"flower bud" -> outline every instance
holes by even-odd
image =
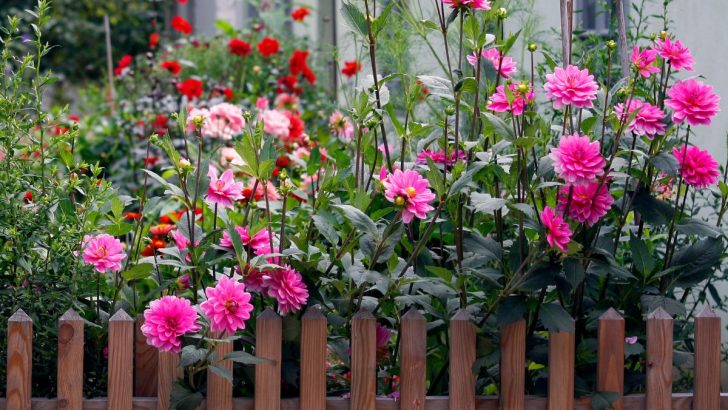
[[[506,8],[501,7],[501,8],[498,9],[496,14],[499,19],[503,20],[507,18],[508,14],[508,12]]]
[[[668,37],[668,32],[666,31],[661,31],[659,35],[662,40],[663,40]]]
[[[445,108],[445,114],[448,116],[452,116],[454,115],[456,110],[454,105],[451,105]]]
[[[261,72],[261,67],[257,65],[256,64],[253,68],[253,72],[256,73],[256,74]]]
[[[607,49],[611,51],[612,50],[616,49],[617,45],[617,44],[614,40],[610,40],[606,42]]]
[[[528,46],[528,50],[531,52],[535,52],[538,48],[537,44],[533,43],[530,43]]]
[[[657,38],[657,34],[653,33],[649,35],[649,37],[651,41],[655,41]]]
[[[519,93],[524,94],[528,92],[530,87],[529,86],[527,83],[524,82],[520,82],[516,88],[516,89]]]
[[[201,116],[196,116],[192,118],[192,121],[196,129],[200,129],[202,126],[204,122],[204,117],[200,115]]]
[[[149,139],[150,143],[154,145],[159,145],[160,141],[158,136],[155,132],[155,134],[152,134]]]
[[[374,117],[367,120],[367,121],[365,125],[367,128],[372,129],[379,125],[379,119]]]

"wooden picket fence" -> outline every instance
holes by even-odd
[[[359,410],[448,410],[545,409],[552,410],[591,409],[590,397],[574,399],[575,338],[573,333],[559,332],[549,334],[549,385],[547,398],[525,396],[526,325],[524,320],[502,327],[500,340],[501,356],[500,371],[501,389],[499,397],[480,397],[475,394],[475,377],[472,370],[476,355],[476,332],[468,313],[460,310],[450,321],[449,397],[426,397],[426,319],[414,308],[404,315],[401,322],[400,401],[376,396],[376,320],[369,312],[357,313],[352,322],[351,398],[326,397],[327,320],[317,309],[310,309],[302,318],[301,349],[301,397],[296,399],[280,399],[282,319],[270,309],[256,318],[256,355],[273,360],[255,367],[255,399],[233,398],[232,387],[226,379],[210,371],[205,409],[273,410],[283,409],[324,410],[350,409]],[[58,397],[54,399],[32,398],[31,375],[33,322],[23,311],[19,310],[8,320],[7,395],[0,402],[0,410],[88,409],[93,410],[167,409],[173,381],[181,375],[178,355],[158,352],[146,344],[140,330],[141,322],[130,317],[123,311],[117,312],[109,321],[109,373],[107,398],[83,399],[83,320],[71,309],[59,319],[58,338]],[[728,396],[720,393],[720,347],[721,321],[708,307],[695,318],[695,381],[693,394],[672,394],[673,320],[661,307],[649,315],[647,321],[646,395],[623,395],[625,330],[623,317],[611,309],[600,317],[598,327],[598,351],[597,390],[620,393],[620,400],[613,405],[616,410],[644,409],[715,410],[728,407]],[[232,342],[218,346],[218,358],[232,351]],[[231,370],[232,362],[221,364]]]

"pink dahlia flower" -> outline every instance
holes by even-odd
[[[189,238],[183,233],[179,230],[174,230],[170,232],[170,234],[175,242],[175,246],[180,250],[184,250],[189,247],[191,242]],[[199,240],[197,240],[195,245],[199,245]]]
[[[568,105],[573,105],[579,108],[593,108],[592,102],[596,97],[598,86],[594,80],[594,76],[589,74],[587,69],[580,70],[577,66],[568,65],[566,69],[559,67],[555,68],[554,73],[546,75],[547,81],[544,87],[547,93],[547,97],[553,100],[554,108],[559,109]]]
[[[250,315],[254,308],[250,302],[251,294],[245,291],[245,285],[223,275],[219,279],[216,287],[207,287],[205,291],[207,298],[200,306],[201,310],[210,320],[210,330],[214,332],[221,332],[225,331],[232,334],[241,329],[245,329],[245,321],[250,319]]]
[[[596,180],[596,178],[604,174],[604,167],[606,163],[600,152],[600,143],[596,141],[591,142],[588,136],[584,136],[577,134],[571,135],[563,135],[557,148],[552,148],[550,158],[553,160],[555,173],[568,184],[573,185],[586,185]]]
[[[718,170],[719,165],[710,154],[707,150],[701,150],[697,147],[693,146],[686,148],[684,144],[681,148],[673,147],[673,153],[679,164],[680,175],[682,176],[686,184],[701,189],[716,184],[720,174]]]
[[[226,167],[229,165],[237,166],[241,166],[245,164],[245,163],[241,156],[237,152],[234,148],[228,147],[222,147],[220,150],[220,164],[222,167]]]
[[[409,223],[415,217],[422,219],[426,218],[426,214],[434,208],[428,204],[436,197],[429,189],[429,182],[425,179],[417,172],[413,170],[395,170],[394,173],[389,175],[383,183],[385,190],[385,196],[387,200],[398,206],[403,207],[402,219],[404,223]]]
[[[275,298],[278,303],[278,312],[283,315],[298,311],[306,304],[309,294],[306,286],[303,282],[300,274],[290,266],[284,265],[281,269],[277,269],[266,273],[266,283],[268,290],[268,296]]]
[[[561,212],[565,212],[567,204],[569,205],[568,217],[585,224],[592,226],[609,211],[614,201],[606,184],[596,181],[586,185],[573,186],[570,203],[568,199],[570,188],[567,186],[562,187],[559,193],[559,200],[557,209]]]
[[[546,239],[550,246],[556,247],[562,251],[567,251],[568,245],[571,241],[572,232],[568,224],[563,219],[561,215],[556,215],[554,211],[548,206],[543,209],[540,215],[543,224],[548,230]]]
[[[693,71],[694,59],[689,49],[683,45],[679,40],[672,42],[670,38],[668,37],[662,40],[658,38],[652,48],[664,59],[668,62],[673,70],[677,71],[684,69],[687,71]]]
[[[501,62],[501,56],[499,50],[493,48],[482,51],[482,57],[488,60],[496,71],[504,78],[509,79],[511,74],[517,72],[517,63],[510,57],[504,56]],[[466,57],[469,63],[474,67],[477,63],[477,54],[471,54]]]
[[[463,150],[458,150],[457,159],[455,156],[456,154],[454,148],[450,148],[447,156],[444,149],[436,150],[430,150],[426,149],[419,153],[416,160],[416,164],[421,165],[425,165],[428,163],[427,159],[430,158],[436,164],[440,164],[449,167],[453,166],[458,161],[467,161],[467,153]]]
[[[251,268],[248,272],[244,279],[244,282],[247,288],[251,292],[257,292],[266,293],[267,291],[266,278],[265,274],[256,268]],[[235,267],[239,274],[241,271],[239,267]]]
[[[443,3],[450,6],[452,8],[460,8],[458,7],[467,8],[471,8],[475,10],[490,10],[491,8],[490,0],[442,0]]]
[[[654,64],[657,55],[657,51],[650,49],[639,50],[638,46],[635,45],[631,57],[632,64],[639,72],[642,77],[649,78],[652,74],[660,72],[660,68],[656,67]]]
[[[269,134],[282,138],[287,138],[289,134],[289,129],[292,121],[289,118],[284,112],[276,110],[266,110],[262,113],[261,117],[264,123],[264,131]]]
[[[632,99],[629,103],[629,109],[625,110],[625,103],[620,103],[615,106],[614,109],[620,121],[625,121],[635,110],[637,113],[633,120],[628,124],[628,129],[636,135],[645,136],[652,138],[657,134],[663,133],[665,129],[665,124],[661,122],[665,115],[663,111],[658,107],[638,99]]]
[[[329,118],[329,128],[334,135],[341,141],[345,143],[351,142],[354,136],[354,128],[350,120],[339,111],[338,110],[333,112]]]
[[[113,271],[111,272],[120,271],[122,267],[121,262],[125,257],[121,242],[109,234],[102,234],[94,237],[86,236],[83,241],[84,247],[82,256],[85,263],[92,265],[99,272]]]
[[[244,246],[251,246],[252,249],[258,248],[264,245],[268,242],[267,234],[267,230],[263,229],[259,230],[252,238],[247,227],[235,226],[235,229],[240,236],[241,241]],[[223,231],[223,235],[219,245],[222,247],[233,249],[233,243],[227,231]]]
[[[503,85],[497,87],[495,92],[489,97],[487,108],[495,112],[511,112],[514,116],[522,115],[527,105],[534,100],[534,91],[529,86],[529,91],[524,95],[518,91],[518,86],[510,83],[509,88],[511,92],[513,100],[510,102],[506,93]]]
[[[391,329],[378,323],[376,325],[376,346],[377,350],[386,348],[391,338],[392,333]]]
[[[196,323],[198,316],[196,310],[192,306],[189,300],[176,297],[177,296],[165,296],[160,299],[152,301],[149,308],[145,310],[144,315],[145,321],[141,328],[142,332],[147,339],[147,343],[162,351],[179,352],[181,349],[181,337],[186,334],[198,331],[201,327]]]
[[[667,92],[669,99],[665,99],[665,105],[673,110],[673,120],[679,124],[685,120],[691,125],[710,125],[712,119],[719,111],[720,97],[715,94],[712,87],[708,85],[693,79],[683,81],[679,81],[670,88]]]
[[[227,169],[218,180],[217,172],[213,166],[209,167],[208,175],[210,178],[210,182],[205,200],[208,205],[212,206],[216,204],[224,208],[233,208],[233,202],[243,198],[242,192],[245,184],[239,182],[235,182],[232,170]]]
[[[246,123],[241,109],[233,104],[223,102],[211,107],[206,117],[201,130],[203,136],[228,140],[232,139],[234,135],[240,134],[243,130]]]

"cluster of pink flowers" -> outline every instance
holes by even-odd
[[[278,303],[278,311],[282,314],[286,314],[300,310],[306,304],[309,294],[306,286],[302,280],[302,276],[294,269],[288,265],[283,265],[281,269],[277,269],[265,273],[264,280],[268,296],[275,298]]]
[[[476,10],[490,10],[491,8],[490,0],[442,0],[443,3],[450,6],[452,8],[470,8]]]
[[[416,160],[416,164],[421,165],[426,165],[428,162],[428,158],[432,160],[435,164],[439,164],[449,168],[459,161],[467,161],[467,153],[463,150],[458,150],[457,155],[454,148],[450,148],[447,154],[444,149],[434,150],[425,149],[419,153]]]
[[[215,287],[207,287],[205,291],[207,298],[199,307],[210,320],[210,330],[214,332],[221,332],[225,331],[232,334],[239,330],[245,329],[245,322],[249,319],[254,308],[250,301],[251,297],[250,293],[246,292],[244,284],[236,281],[222,275]]]
[[[224,102],[213,106],[208,110],[204,108],[194,108],[190,110],[187,122],[187,128],[190,133],[196,129],[195,120],[199,117],[203,118],[201,129],[201,133],[203,137],[219,138],[225,140],[229,140],[242,132],[246,124],[242,110],[238,107],[232,104]]]
[[[269,237],[267,229],[261,229],[251,237],[248,227],[235,226],[235,231],[240,235],[241,243],[245,246],[249,246],[253,249],[259,249],[265,246],[269,243]],[[232,249],[234,246],[231,238],[227,231],[224,231],[220,243],[221,247]]]
[[[592,226],[602,218],[610,209],[614,201],[607,184],[602,182],[595,181],[586,185],[566,186],[562,187],[559,192],[558,205],[557,209],[561,212],[565,212],[568,205],[568,214],[567,216],[581,223]],[[571,198],[568,197],[571,192]]]
[[[425,219],[428,212],[434,208],[429,204],[435,199],[435,195],[429,188],[429,182],[417,172],[413,170],[408,170],[404,171],[397,169],[393,173],[388,175],[386,179],[382,181],[385,189],[385,196],[387,200],[402,208],[402,219],[404,223],[409,223],[414,218]]]
[[[509,101],[509,98],[505,91],[505,86],[502,85],[497,87],[495,92],[489,97],[487,108],[495,112],[509,112],[517,116],[522,115],[525,110],[526,106],[534,100],[534,92],[532,88],[524,84],[522,85],[529,90],[524,93],[518,90],[525,88],[520,85],[508,84],[509,89],[512,96],[512,101]]]
[[[348,117],[342,114],[340,111],[336,110],[331,115],[329,118],[329,128],[334,135],[341,141],[345,143],[351,142],[354,136],[354,127]]]
[[[620,121],[626,121],[632,113],[636,111],[635,117],[628,125],[628,130],[637,135],[644,136],[651,138],[658,134],[662,134],[665,130],[666,124],[662,122],[665,116],[664,112],[658,107],[636,98],[628,101],[628,109],[624,109],[627,103],[619,103],[613,108]]]
[[[657,53],[661,57],[666,60],[674,71],[684,70],[689,71],[693,70],[694,59],[687,47],[683,46],[679,39],[673,42],[668,36],[663,39],[656,39],[653,48]]]
[[[657,51],[650,49],[645,49],[640,51],[637,45],[635,45],[631,56],[632,63],[643,78],[649,78],[652,74],[660,72],[660,69],[656,66],[654,64],[657,55]]]
[[[578,108],[593,108],[592,102],[595,98],[599,88],[594,78],[587,69],[580,70],[577,66],[569,65],[564,69],[560,67],[554,68],[554,73],[546,75],[547,82],[544,86],[548,98],[552,99],[554,108],[560,109],[566,106],[572,105]]]
[[[510,57],[505,56],[501,57],[500,50],[493,48],[482,51],[481,55],[492,64],[494,70],[496,70],[501,77],[509,79],[511,75],[517,72],[517,63]],[[476,66],[478,61],[478,57],[475,53],[467,56],[467,60],[472,66]]]

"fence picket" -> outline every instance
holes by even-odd
[[[133,355],[134,333],[134,321],[125,311],[121,309],[109,319],[109,332],[108,336],[109,356],[108,395],[108,406],[109,410],[132,410],[133,384]]]
[[[318,410],[326,408],[326,366],[327,344],[327,320],[320,310],[315,308],[309,308],[303,316],[301,321],[302,325],[301,344],[300,402],[301,410]]]
[[[144,316],[140,315],[136,317],[135,336],[134,382],[134,395],[137,397],[153,397],[157,395],[158,381],[158,357],[159,353],[156,348],[146,343],[146,338],[141,331],[141,327],[144,323]]]
[[[574,410],[574,383],[575,361],[575,334],[572,332],[561,332],[549,332],[549,338],[548,361],[549,370],[548,389],[548,409],[553,410]]]
[[[31,390],[32,370],[32,342],[33,324],[32,320],[22,309],[18,309],[8,320],[7,337],[7,366],[6,409],[30,410],[32,394]]]
[[[360,311],[352,318],[352,358],[351,381],[351,408],[357,410],[375,410],[376,406],[376,322],[374,317],[369,311]]]
[[[500,379],[501,383],[500,400],[502,410],[523,410],[525,407],[525,365],[526,343],[526,321],[522,319],[518,321],[504,326],[501,328],[500,346],[501,350],[500,365]]]
[[[84,348],[84,321],[73,309],[69,309],[59,318],[58,339],[57,389],[58,393],[58,409],[81,410],[83,406],[83,378]]]
[[[475,410],[475,376],[472,371],[476,356],[476,341],[475,328],[471,321],[470,314],[465,310],[460,310],[451,318],[450,325],[450,391],[449,410]]]
[[[157,410],[168,410],[170,407],[170,395],[175,381],[183,376],[183,369],[179,365],[180,357],[178,353],[168,352],[159,352],[157,357],[158,363],[156,367],[158,371],[157,378]]]
[[[647,324],[647,380],[646,407],[651,410],[668,410],[672,408],[672,366],[673,350],[672,346],[673,338],[673,319],[665,310],[660,307],[648,315]]]
[[[232,380],[227,379],[210,368],[207,369],[208,387],[206,401],[206,407],[209,409],[231,409],[233,396],[232,387]],[[223,360],[225,356],[233,351],[233,342],[230,341],[216,343],[214,349],[216,356],[214,365],[218,368],[225,372],[232,378],[232,373],[233,363],[229,360]],[[215,339],[223,339],[228,336],[224,331],[217,333],[211,333],[209,336]]]
[[[255,365],[255,410],[280,410],[281,390],[282,330],[282,319],[271,309],[267,309],[258,316],[256,322],[256,355],[273,361]]]
[[[401,372],[401,385],[400,390],[401,410],[421,410],[425,407],[426,393],[426,374],[427,322],[423,315],[413,307],[401,318],[401,335],[400,342],[401,362],[400,366]]]
[[[623,406],[621,398],[624,392],[624,354],[625,332],[625,322],[621,315],[615,310],[611,308],[599,317],[598,332],[598,357],[597,380],[597,390],[601,392],[614,392],[619,394],[620,399],[616,401],[612,404],[614,410],[622,410]]]
[[[696,317],[695,322],[695,366],[694,389],[694,408],[702,410],[720,410],[720,380],[721,320],[710,307],[706,306]]]

